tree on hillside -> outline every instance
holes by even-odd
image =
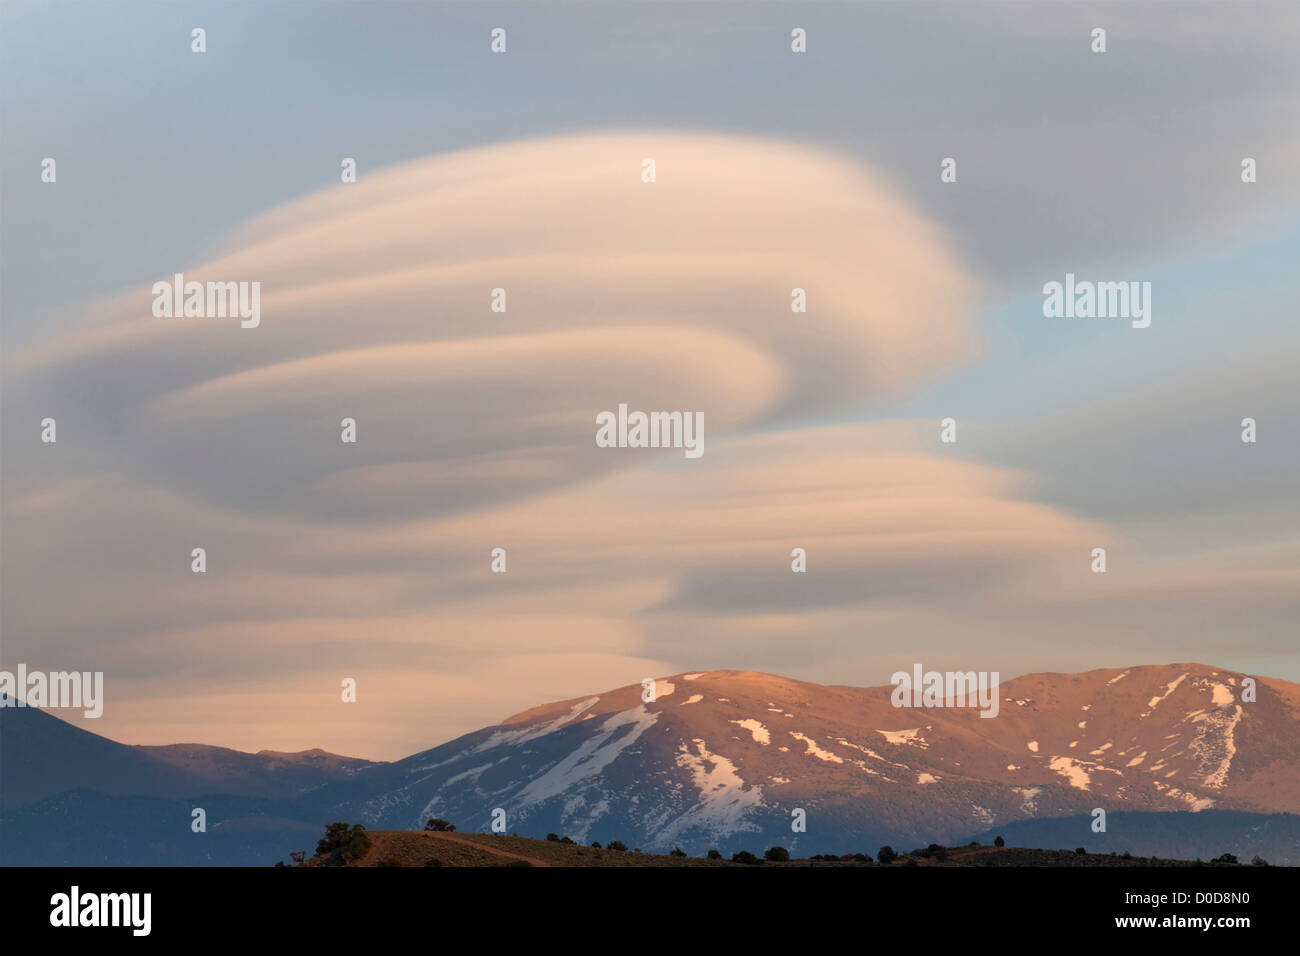
[[[424,829],[427,831],[446,832],[454,832],[457,828],[447,821],[440,818],[430,818],[427,822]]]
[[[341,866],[361,859],[370,848],[371,843],[363,825],[355,824],[350,827],[345,821],[328,824],[325,837],[318,841],[316,857],[322,859],[325,866]]]

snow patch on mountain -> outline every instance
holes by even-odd
[[[613,714],[604,721],[598,730],[575,750],[521,790],[515,797],[516,805],[523,806],[544,801],[595,777],[658,720],[660,714],[649,712],[642,706]]]
[[[897,731],[876,731],[884,736],[889,743],[897,745],[912,745],[922,749],[928,749],[928,743],[920,737],[920,728]]]
[[[824,750],[819,747],[814,739],[808,737],[798,732],[789,732],[791,736],[805,744],[807,748],[804,755],[810,755],[827,762],[844,763],[844,759],[836,754]]]
[[[744,819],[749,811],[764,806],[761,786],[747,784],[740,776],[734,763],[725,757],[710,752],[704,740],[695,737],[690,744],[681,743],[675,759],[677,766],[688,771],[700,798],[692,808],[658,831],[647,844],[652,847],[665,846],[682,834],[697,828],[712,834],[726,835],[741,831],[752,831],[760,828]]]
[[[1148,701],[1148,712],[1143,714],[1143,717],[1147,716],[1162,702],[1170,696],[1188,675],[1185,672],[1173,681],[1166,685],[1166,689],[1164,693],[1160,695],[1154,696]]]
[[[765,746],[770,745],[770,734],[766,727],[756,719],[750,718],[743,720],[733,720],[728,722],[736,724],[750,732],[755,742]]]
[[[552,733],[576,718],[599,701],[601,697],[597,696],[573,705],[568,713],[546,723],[528,726],[520,729],[505,731],[496,731],[466,754],[478,753],[495,747],[522,743],[534,740]]]
[[[1025,788],[1012,788],[1012,791],[1022,797],[1022,802],[1020,808],[1022,812],[1032,815],[1037,812],[1036,798],[1043,792],[1044,787],[1029,787]]]
[[[1066,778],[1070,786],[1082,790],[1090,790],[1091,778],[1084,765],[1072,758],[1061,756],[1053,756],[1048,763],[1049,768]]]
[[[1231,705],[1231,709],[1227,706],[1189,718],[1196,726],[1196,733],[1188,747],[1198,763],[1198,773],[1204,775],[1204,786],[1220,790],[1226,783],[1233,759],[1236,755],[1235,732],[1245,710],[1239,705]]]
[[[1186,803],[1192,812],[1199,812],[1212,807],[1215,801],[1211,798],[1203,797],[1163,783],[1155,780],[1152,785],[1159,791],[1171,798]]]
[[[1212,684],[1211,688],[1212,692],[1212,706],[1217,708],[1232,705],[1235,699],[1231,689],[1226,685],[1217,682]]]

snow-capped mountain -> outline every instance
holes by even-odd
[[[263,864],[311,847],[326,822],[344,820],[376,828],[419,829],[430,816],[444,817],[463,831],[490,830],[496,810],[505,812],[505,830],[526,836],[567,835],[584,842],[619,840],[645,850],[760,850],[778,843],[799,854],[917,847],[1003,832],[1027,845],[1208,858],[1226,852],[1300,865],[1300,684],[1256,677],[1253,702],[1243,674],[1198,664],[1175,664],[1083,673],[1027,675],[1001,684],[997,716],[983,719],[975,708],[895,708],[892,689],[824,686],[746,671],[686,673],[657,678],[652,701],[639,685],[539,707],[393,764],[316,753],[248,754],[207,746],[131,747],[88,733],[40,710],[0,708],[0,861],[27,864]],[[196,805],[209,814],[206,839],[195,840],[189,825]],[[1094,833],[1095,809],[1106,810],[1108,831]]]
[[[463,830],[489,830],[495,812],[504,810],[507,832],[565,834],[582,841],[619,839],[647,850],[752,848],[778,842],[802,853],[959,839],[1011,821],[1121,811],[1200,811],[1211,808],[1265,812],[1300,812],[1300,685],[1258,677],[1252,702],[1245,675],[1198,664],[1173,664],[1083,673],[1030,675],[1002,683],[997,716],[983,719],[973,707],[896,708],[889,687],[866,689],[818,685],[744,670],[684,673],[656,679],[654,700],[644,700],[641,685],[538,707],[431,750],[324,788],[343,816],[375,826],[415,829],[433,815],[450,820]],[[806,831],[792,829],[802,809]]]

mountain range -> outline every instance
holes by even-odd
[[[1300,856],[1300,684],[1254,676],[1253,701],[1243,673],[1190,663],[1022,676],[1001,684],[996,718],[967,707],[898,708],[891,701],[892,687],[825,686],[754,672],[724,670],[657,677],[652,700],[640,685],[544,705],[396,762],[376,762],[315,751],[247,753],[197,744],[150,747],[117,744],[31,708],[0,708],[0,862],[19,864],[268,864],[313,845],[327,821],[344,820],[377,829],[420,829],[429,817],[444,817],[463,831],[487,831],[503,815],[505,831],[535,838],[553,831],[582,842],[618,840],[651,851],[757,850],[779,844],[800,855],[959,843],[1004,832],[1020,845],[1206,859],[1227,852],[1297,866]],[[190,830],[195,806],[206,812],[207,832]]]

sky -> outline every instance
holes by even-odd
[[[689,670],[749,668],[827,684],[877,686],[911,665],[1016,674],[1192,660],[1298,681],[1299,523],[1300,68],[1291,48],[1300,20],[1295,4],[873,3],[128,3],[7,3],[0,10],[0,667],[105,672],[105,714],[80,726],[132,744],[187,742],[397,759],[533,706]],[[261,322],[154,316],[152,285],[180,271],[189,279],[260,282]],[[618,408],[702,411],[705,451],[596,447],[595,416]],[[1078,278],[1152,283],[1150,327],[1121,318],[1045,318],[1043,285]],[[807,30],[807,53],[791,52],[792,28]],[[492,573],[491,549],[506,549],[507,572]],[[807,573],[791,572],[792,548],[807,552]],[[191,52],[192,28],[206,29],[206,53]],[[494,27],[506,29],[506,53],[490,52]],[[43,418],[57,420],[57,442],[41,442]],[[342,159],[356,159],[357,182],[341,182]],[[192,548],[206,549],[207,571],[191,572]],[[342,679],[356,679],[356,703],[339,699]],[[791,311],[791,289],[805,289],[807,312]],[[493,288],[507,290],[506,312],[490,310]],[[1257,441],[1240,440],[1244,417],[1257,420]],[[1258,181],[1242,182],[1242,158],[1255,159]],[[1091,51],[1095,27],[1107,29],[1107,52]],[[955,419],[957,441],[941,442],[942,419]]]

